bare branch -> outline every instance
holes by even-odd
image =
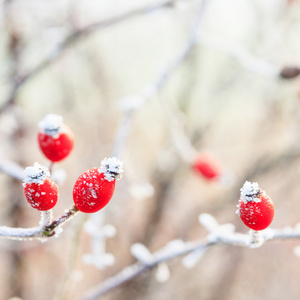
[[[23,173],[24,169],[19,165],[18,164],[8,160],[4,159],[0,156],[0,171],[4,172],[14,178],[22,181],[23,179]]]
[[[153,12],[160,9],[172,7],[172,5],[180,0],[163,0],[163,1],[134,9],[106,19],[100,21],[92,24],[82,29],[80,29],[72,33],[59,45],[53,50],[51,54],[35,67],[26,74],[22,75],[16,75],[14,78],[12,87],[8,97],[4,102],[4,105],[0,109],[0,114],[5,110],[12,104],[16,101],[16,98],[20,88],[52,64],[69,48],[98,30],[102,29],[118,24],[122,22],[138,16]]]
[[[235,58],[241,66],[247,70],[266,76],[274,77],[275,78],[280,76],[281,71],[279,67],[259,57],[257,57],[252,54],[245,48],[240,45],[234,45],[231,43],[225,43],[223,40],[221,43],[219,38],[218,38],[201,34],[198,38],[198,43],[203,46],[220,51],[229,55]],[[283,79],[284,77],[281,75]]]
[[[145,85],[141,92],[126,98],[121,101],[120,105],[121,109],[126,113],[120,123],[116,136],[115,142],[112,150],[113,156],[119,156],[121,152],[130,129],[130,125],[134,114],[132,113],[138,109],[157,94],[160,90],[164,88],[170,78],[174,73],[182,64],[189,56],[194,48],[197,42],[197,33],[199,25],[204,9],[206,2],[205,0],[200,1],[199,9],[197,13],[187,41],[177,56],[168,64],[165,67],[157,76],[153,81]]]

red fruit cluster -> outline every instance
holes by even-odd
[[[74,146],[74,139],[73,135],[71,131],[63,122],[62,117],[54,114],[48,114],[39,124],[40,130],[38,134],[38,141],[40,148],[43,153],[49,160],[53,162],[57,162],[62,160],[68,156],[72,150]]]
[[[204,153],[198,155],[192,164],[192,168],[198,173],[208,180],[213,180],[219,178],[221,174],[221,167],[220,165],[214,157],[208,154]]]
[[[101,163],[101,168],[93,168],[86,171],[82,174],[79,177],[76,181],[73,190],[73,198],[75,206],[81,211],[87,213],[93,213],[98,211],[107,205],[113,195],[115,188],[115,182],[122,177],[123,171],[123,163],[116,158],[105,158]]]
[[[31,167],[27,167],[24,172],[24,181],[23,185],[24,189],[24,194],[29,204],[34,208],[41,211],[45,211],[51,209],[56,205],[58,197],[58,190],[56,184],[49,178],[50,174],[49,170],[45,167],[37,163],[36,163]]]
[[[266,192],[260,189],[257,183],[253,183],[246,181],[244,185],[241,189],[241,196],[239,202],[237,213],[239,214],[241,219],[245,225],[252,229],[257,231],[262,230],[268,227],[271,223],[274,217],[274,206],[272,201]]]

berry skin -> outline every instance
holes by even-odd
[[[256,231],[262,230],[268,227],[271,223],[273,219],[274,215],[274,206],[272,201],[265,191],[260,189],[257,183],[253,182],[253,183],[246,181],[244,185],[241,189],[241,198],[239,202],[237,213],[239,214],[241,219],[245,225],[252,229]]]
[[[61,116],[49,114],[39,123],[40,130],[38,134],[38,140],[39,146],[44,155],[52,162],[57,162],[62,160],[68,156],[72,150],[74,146],[74,139],[73,134],[69,128],[69,127],[64,124]]]
[[[199,154],[192,164],[192,168],[198,173],[208,180],[214,180],[220,177],[221,173],[221,168],[218,162],[211,156],[209,154],[203,153],[204,154]]]
[[[123,163],[119,160],[115,158],[108,158],[101,161],[101,168],[93,168],[86,171],[82,174],[79,177],[76,181],[73,190],[73,199],[76,207],[81,211],[85,213],[94,213],[98,211],[107,205],[112,197],[114,193],[115,187],[115,182],[122,177],[123,171],[122,167]]]
[[[24,194],[29,204],[34,208],[41,211],[45,211],[51,209],[56,205],[58,197],[58,190],[56,185],[53,180],[49,179],[50,173],[47,168],[37,163],[36,163],[31,167],[27,167],[24,172],[24,181],[23,185],[24,189]]]

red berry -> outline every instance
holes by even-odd
[[[204,153],[199,155],[198,155],[194,162],[192,164],[192,168],[198,173],[199,173],[204,177],[209,180],[213,180],[218,178],[221,174],[221,168],[219,164],[216,160],[215,158],[208,154]]]
[[[93,168],[86,171],[82,174],[79,177],[76,181],[73,190],[73,199],[76,207],[81,211],[87,213],[93,213],[98,211],[107,205],[113,195],[115,189],[115,185],[116,179],[120,179],[122,175],[123,171],[122,167],[123,163],[119,160],[115,158],[110,158],[102,160],[100,168]]]
[[[241,198],[239,202],[237,213],[239,214],[241,219],[245,225],[252,229],[257,231],[262,230],[268,227],[271,223],[273,219],[274,215],[274,206],[272,201],[265,191],[260,189],[257,183],[253,183],[246,181],[241,191]]]
[[[56,185],[53,180],[49,179],[50,173],[47,168],[37,163],[36,163],[31,167],[27,167],[24,172],[24,184],[23,182],[24,190],[24,194],[27,200],[32,207],[38,210],[43,211],[50,210],[56,205],[58,197],[58,190]]]
[[[62,117],[54,114],[48,114],[39,124],[40,130],[38,134],[38,140],[40,148],[43,153],[49,160],[53,162],[57,162],[62,160],[69,155],[73,148],[74,144],[74,138],[72,133],[68,126],[63,123]]]

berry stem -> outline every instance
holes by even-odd
[[[40,223],[40,228],[43,229],[49,225],[50,225],[53,219],[53,213],[52,208],[51,210],[43,211],[41,211],[41,219],[39,225]]]
[[[49,237],[54,236],[55,234],[55,229],[57,229],[57,227],[61,227],[62,226],[80,211],[78,209],[75,205],[70,209],[65,211],[65,212],[62,216],[55,220],[50,224],[44,228],[43,235]]]
[[[49,161],[50,163],[49,162],[49,167],[48,168],[50,173],[52,174],[54,163],[55,162]]]
[[[249,233],[249,247],[252,248],[257,248],[263,245],[264,241],[264,239],[262,235],[261,236],[261,232],[253,230],[250,230]]]

